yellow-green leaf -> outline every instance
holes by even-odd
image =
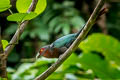
[[[0,12],[4,11],[11,7],[10,2],[10,0],[0,0]]]
[[[19,13],[26,13],[32,1],[33,0],[17,0],[16,5],[16,7]],[[38,0],[38,3],[37,4],[34,12],[38,14],[37,15],[41,14],[45,9],[47,4],[46,0]]]
[[[8,41],[6,40],[2,40],[3,49],[5,49],[8,44]]]
[[[32,1],[33,0],[17,0],[16,5],[16,7],[19,13],[26,13]]]
[[[32,12],[30,13],[16,13],[8,16],[7,19],[9,21],[17,21],[30,20],[36,17],[37,15],[38,14]]]
[[[47,5],[47,4],[46,0],[38,0],[38,2],[36,6],[35,13],[40,14],[44,11]]]

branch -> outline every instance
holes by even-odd
[[[12,49],[14,48],[15,44],[14,45],[10,45],[6,47],[4,51],[3,50],[1,39],[1,34],[0,36],[0,77],[5,78],[7,78],[7,73],[6,68],[7,62],[7,58]],[[16,32],[13,37],[9,43],[10,44],[16,43],[18,41],[18,37],[23,33],[24,29],[28,23],[27,19],[26,21],[23,21],[20,25],[20,26],[16,31]],[[34,11],[35,8],[38,0],[32,0],[32,2],[27,12],[30,13],[28,12]],[[1,32],[0,31],[0,33],[1,33]]]
[[[1,26],[0,28],[0,77],[4,78],[8,78],[7,77],[6,64],[6,60],[3,59],[4,53],[2,42],[1,33]]]
[[[1,40],[2,40],[1,37],[1,26],[0,29],[0,54],[4,53],[3,52],[3,46]]]
[[[10,44],[16,43],[18,41],[18,37],[21,36],[22,32],[23,34],[24,29],[28,23],[30,21],[27,20],[25,21],[23,21],[20,25],[20,26],[17,30],[13,37],[9,43]],[[34,11],[35,8],[38,1],[39,0],[32,0],[32,2],[27,12],[30,13],[28,12]],[[4,52],[6,54],[5,58],[7,58],[7,57],[13,48],[14,48],[15,44],[13,45],[11,45],[7,46]]]
[[[97,5],[89,19],[86,24],[84,28],[80,34],[77,38],[65,53],[59,57],[59,59],[55,62],[57,63],[55,63],[48,68],[47,70],[37,77],[36,76],[35,80],[44,80],[56,70],[67,58],[71,55],[74,50],[76,50],[76,49],[80,43],[85,37],[94,24],[96,20],[96,19],[99,15],[100,10],[104,4],[105,0],[99,0],[98,4]]]

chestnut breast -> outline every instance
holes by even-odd
[[[53,50],[51,51],[48,49],[46,50],[43,56],[49,58],[59,58],[60,54],[58,49],[57,48],[53,48]]]

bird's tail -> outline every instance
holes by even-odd
[[[108,9],[107,8],[103,8],[99,13],[99,15],[97,17],[95,23],[100,17],[100,16],[108,12]],[[84,28],[86,24],[80,29],[81,30],[77,32],[75,37],[78,37],[80,33],[81,33]]]
[[[84,26],[77,32],[75,37],[79,37],[77,36],[81,33],[85,26],[85,23]]]

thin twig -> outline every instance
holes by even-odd
[[[11,45],[7,46],[4,52],[6,54],[5,58],[7,58],[7,57],[11,51],[14,47],[16,45],[13,43],[16,43],[18,40],[18,36],[21,36],[22,32],[23,34],[24,29],[28,23],[28,20],[24,21],[20,24],[20,26],[17,30],[13,37],[9,43],[10,44],[14,44],[14,45]],[[28,12],[34,11],[35,8],[38,1],[39,0],[32,0],[32,2],[27,12],[30,13]]]
[[[10,9],[7,10],[12,14],[13,14],[12,10]]]
[[[35,78],[35,80],[44,80],[56,70],[67,58],[71,55],[74,50],[76,50],[76,49],[80,43],[84,38],[87,34],[95,22],[97,17],[99,14],[100,10],[104,4],[105,0],[100,0],[97,5],[89,19],[86,24],[84,28],[80,34],[77,38],[69,48],[64,54],[60,56],[56,63],[55,63],[51,66],[44,72],[42,74]]]

